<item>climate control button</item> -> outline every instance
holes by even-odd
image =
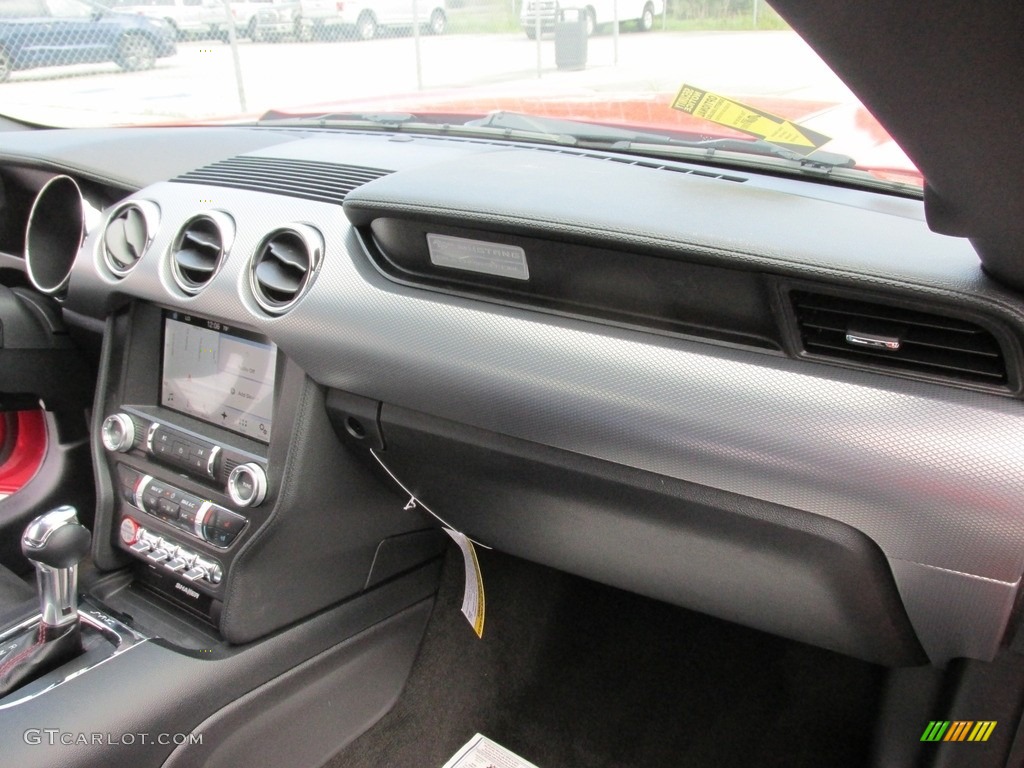
[[[248,518],[148,475],[141,475],[130,502],[137,508],[168,523],[177,529],[222,549],[230,547],[248,524]],[[122,537],[125,544],[132,548],[134,542]],[[132,532],[126,529],[122,536],[131,536]],[[148,552],[144,547],[133,551]],[[159,547],[155,544],[148,549],[154,549]]]

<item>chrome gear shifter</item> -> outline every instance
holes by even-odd
[[[22,544],[23,553],[36,568],[37,582],[41,606],[42,623],[50,627],[62,627],[78,620],[77,607],[77,595],[78,565],[88,552],[91,539],[89,531],[78,522],[75,507],[61,506],[33,520],[24,533]]]
[[[22,551],[35,567],[41,607],[40,622],[5,645],[0,651],[0,698],[74,658],[82,652],[82,645],[77,600],[78,565],[88,552],[91,539],[89,531],[78,522],[76,510],[69,506],[61,506],[33,520],[25,531],[22,541]]]

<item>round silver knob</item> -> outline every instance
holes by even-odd
[[[264,500],[267,490],[267,480],[265,472],[257,463],[245,463],[237,466],[230,473],[227,483],[227,491],[230,498],[237,506],[244,507],[257,506]]]
[[[114,452],[127,452],[133,447],[135,436],[135,427],[131,418],[125,414],[114,414],[107,417],[102,424],[101,437],[104,447],[108,450]]]

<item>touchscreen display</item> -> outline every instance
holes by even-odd
[[[263,442],[269,442],[272,425],[276,346],[256,334],[220,323],[172,311],[164,311],[163,323],[162,379],[160,397],[163,406]]]

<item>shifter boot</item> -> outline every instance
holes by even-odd
[[[53,627],[42,623],[5,643],[0,648],[0,699],[25,684],[64,664],[82,652],[80,626],[77,621],[61,627]]]

